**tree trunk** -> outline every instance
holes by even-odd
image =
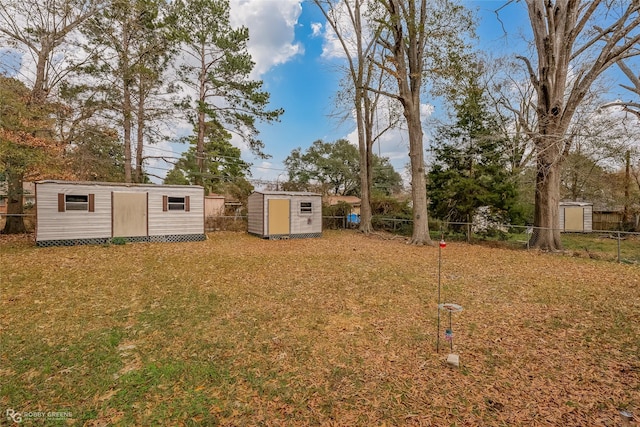
[[[367,152],[366,147],[360,147],[360,172],[361,194],[360,220],[359,231],[367,235],[372,231],[371,222],[371,210],[370,197],[369,174],[370,165],[367,158]]]
[[[372,224],[371,194],[372,184],[371,152],[371,148],[367,148],[365,157],[366,167],[366,177],[364,177],[364,181],[362,181],[363,177],[361,176],[362,193],[360,215],[360,231],[366,235],[373,231]]]
[[[412,103],[411,107],[405,110],[405,116],[409,130],[409,151],[411,170],[411,187],[413,206],[413,231],[410,243],[418,245],[432,244],[429,233],[428,222],[425,170],[424,166],[423,133],[421,125],[419,104]]]
[[[357,88],[355,104],[356,108],[356,116],[358,135],[360,174],[361,199],[359,231],[367,235],[372,231],[371,218],[371,205],[370,201],[371,193],[371,154],[368,148],[371,137],[371,133],[368,127],[368,121],[366,118],[369,113],[369,103],[367,99],[367,95],[364,89]]]
[[[125,183],[132,183],[132,166],[131,133],[132,129],[131,110],[131,98],[130,89],[125,78],[125,82],[123,94],[123,127],[124,149],[124,153]]]
[[[534,219],[535,228],[530,241],[530,247],[553,251],[562,249],[562,244],[560,236],[559,222],[560,176],[561,163],[558,161],[550,161],[543,156],[539,156],[537,168]]]
[[[7,215],[5,225],[2,234],[19,234],[26,233],[26,228],[24,223],[23,190],[23,176],[19,173],[15,173],[8,169],[7,172]]]
[[[143,168],[143,153],[145,114],[144,108],[145,104],[145,91],[144,78],[141,74],[139,78],[138,89],[139,92],[137,110],[137,129],[136,152],[135,175],[135,179],[137,183],[142,183],[144,175]]]
[[[200,67],[201,65],[199,80],[199,90],[197,112],[197,130],[196,153],[197,174],[194,181],[194,184],[203,185],[204,161],[204,145],[206,118],[204,108],[206,104],[206,87],[207,77],[206,73],[207,67],[205,63],[206,54],[204,45],[202,45],[200,54],[201,62]]]
[[[131,141],[132,119],[131,82],[130,83],[129,51],[128,46],[129,34],[129,29],[125,22],[123,26],[123,41],[121,59],[123,94],[123,102],[122,106],[123,120],[124,157],[124,161],[125,183],[132,183],[132,158]]]
[[[40,105],[46,100],[48,93],[46,71],[47,64],[49,63],[49,56],[53,47],[47,39],[47,37],[43,37],[41,41],[41,49],[37,52],[36,73],[36,77],[33,86],[31,96],[31,101],[35,104]]]
[[[625,154],[625,164],[624,189],[624,196],[623,219],[623,225],[628,228],[631,224],[630,197],[630,185],[631,181],[630,176],[631,165],[630,156],[630,152],[628,149]]]

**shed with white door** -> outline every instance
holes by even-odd
[[[199,186],[109,183],[101,182],[80,182],[47,180],[36,182],[36,242],[38,246],[65,246],[81,244],[100,244],[109,242],[114,238],[122,238],[131,242],[169,242],[205,240],[204,223],[204,188]]]
[[[263,238],[274,239],[320,237],[322,233],[322,199],[320,194],[305,192],[267,191],[256,191],[248,197],[248,232]]]

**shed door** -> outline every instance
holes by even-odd
[[[112,237],[125,237],[148,236],[147,217],[147,193],[142,193],[112,192]]]
[[[290,200],[286,199],[268,199],[268,235],[290,234]]]
[[[564,227],[565,231],[576,231],[580,232],[584,231],[584,207],[565,207],[565,225]]]

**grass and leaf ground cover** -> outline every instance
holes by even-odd
[[[450,242],[442,253],[442,301],[459,303],[465,310],[453,315],[454,352],[460,355],[460,369],[447,368],[445,361],[449,351],[442,327],[439,354],[436,350],[438,248],[408,246],[400,239],[369,238],[352,231],[330,231],[318,239],[266,241],[240,233],[212,233],[205,242],[37,248],[26,239],[0,242],[0,405],[3,421],[6,408],[25,413],[58,411],[73,415],[58,421],[35,419],[30,421],[92,426],[121,425],[355,425],[620,426],[620,409],[640,413],[640,271],[637,266]]]

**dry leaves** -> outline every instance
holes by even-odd
[[[460,354],[461,368],[450,369],[445,362],[449,347],[443,336],[448,317],[441,318],[440,353],[436,353],[438,248],[415,246],[339,230],[319,239],[267,241],[239,233],[213,233],[206,242],[36,249],[28,244],[0,246],[0,270],[3,274],[0,325],[2,336],[0,381],[14,384],[4,395],[1,405],[23,409],[35,404],[53,410],[64,407],[84,416],[86,425],[180,423],[235,425],[552,425],[575,426],[620,425],[620,409],[640,413],[640,270],[636,267],[598,261],[452,243],[442,251],[441,300],[462,305],[464,311],[452,315],[454,353]],[[75,387],[67,387],[65,376],[28,364],[29,357],[67,372]]]

